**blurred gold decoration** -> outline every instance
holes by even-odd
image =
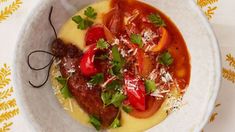
[[[16,109],[5,112],[1,114],[0,115],[0,123],[4,122],[2,121],[7,121],[8,120],[19,114],[19,110],[17,107]]]
[[[219,114],[215,112],[215,113],[212,114],[210,118],[210,122],[211,124],[214,120],[215,122],[216,116]]]
[[[10,80],[11,71],[9,66],[5,64],[0,69],[0,132],[5,132],[10,131],[10,128],[13,124],[14,123],[10,121],[10,119],[19,114],[19,109],[16,103],[16,99],[11,97],[14,91],[13,87],[7,86],[10,84],[11,78]]]
[[[11,122],[9,123],[4,123],[3,127],[1,129],[0,127],[0,132],[5,132],[10,131],[10,125],[11,127],[13,123]]]
[[[215,107],[216,108],[221,106],[220,102],[219,104],[216,104]]]
[[[11,109],[9,108],[13,108],[17,106],[16,104],[16,100],[14,99],[10,99],[12,100],[9,100],[5,102],[0,102],[0,109],[1,111]]]
[[[3,68],[0,69],[0,89],[3,88],[10,83],[11,80],[7,77],[11,74],[11,72],[9,66],[8,67],[5,63],[3,67]]]
[[[205,15],[209,18],[207,19],[211,19],[214,14],[214,13],[217,8],[217,6],[213,7],[209,6],[207,10],[205,11]]]
[[[13,87],[12,87],[10,88],[9,88],[0,92],[0,100],[5,99],[6,99],[12,95],[13,91]]]
[[[197,4],[202,8],[208,5],[214,4],[215,3],[219,1],[217,0],[197,0]]]
[[[235,83],[235,72],[231,70],[229,70],[225,68],[224,67],[222,73],[224,78],[232,82],[233,83]]]
[[[3,3],[8,1],[10,0],[0,0],[0,3]]]
[[[226,56],[226,60],[229,64],[229,65],[235,69],[235,58],[231,55],[233,54],[229,54],[227,55]]]
[[[6,7],[2,10],[0,12],[0,23],[4,20],[5,20],[12,14],[17,10],[18,10],[18,9],[22,3],[22,1],[20,0],[15,0],[15,1],[10,4],[10,5]],[[3,1],[5,0],[0,0]]]
[[[198,5],[201,9],[202,9],[209,20],[212,19],[213,15],[214,15],[216,10],[217,10],[218,7],[214,5],[220,0],[198,0],[196,1]]]

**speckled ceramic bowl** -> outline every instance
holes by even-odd
[[[191,57],[191,79],[189,87],[183,99],[186,104],[178,111],[168,116],[168,118],[158,125],[146,131],[172,132],[175,131],[185,132],[194,131],[200,131],[207,122],[212,110],[213,110],[215,100],[220,86],[221,70],[220,53],[216,39],[211,28],[203,14],[196,5],[193,0],[144,0],[142,1],[158,8],[171,18],[180,30],[187,44]],[[16,50],[14,66],[14,83],[18,97],[20,101],[21,111],[28,123],[28,125],[32,131],[45,132],[73,132],[82,131],[80,132],[94,131],[94,129],[83,126],[70,117],[63,109],[58,102],[56,98],[49,82],[42,89],[34,89],[27,83],[30,80],[37,82],[41,81],[45,79],[46,71],[37,73],[30,71],[26,63],[27,56],[32,50],[39,49],[49,50],[49,45],[54,38],[54,35],[48,22],[48,13],[52,4],[55,8],[53,18],[56,28],[58,31],[63,23],[78,10],[90,3],[95,2],[95,0],[42,0],[32,12],[31,16],[28,19],[23,30],[20,35]],[[49,60],[49,56],[40,55],[35,57],[33,63],[40,67],[44,61],[45,63]]]

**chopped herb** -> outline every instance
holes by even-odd
[[[82,30],[86,30],[88,27],[92,26],[94,22],[93,22],[90,20],[86,18],[87,19],[83,19],[81,16],[77,15],[79,16],[74,16],[72,19],[74,22],[78,24],[77,28]]]
[[[103,54],[105,55],[96,56],[95,59],[101,60],[105,60],[109,58],[108,55],[107,55]]]
[[[96,19],[97,15],[97,14],[94,9],[95,8],[89,7],[84,11],[84,15],[85,15],[90,18],[95,19]]]
[[[65,99],[73,97],[72,96],[72,95],[69,90],[68,87],[67,83],[67,79],[60,76],[58,77],[56,77],[56,79],[62,86],[62,88],[60,90],[61,93]]]
[[[113,66],[112,68],[107,71],[111,74],[110,75],[118,77],[116,78],[122,80],[123,79],[123,75],[122,75],[118,66]]]
[[[112,128],[117,128],[121,126],[120,120],[117,118],[116,117],[110,126]]]
[[[159,58],[159,62],[160,64],[168,66],[172,64],[174,60],[170,53],[168,51],[163,53],[162,53]]]
[[[143,46],[142,38],[140,34],[131,34],[131,42],[135,44],[138,44],[141,49]]]
[[[106,88],[109,89],[119,90],[122,86],[122,83],[121,85],[120,81],[115,80],[113,81],[112,82],[107,84]]]
[[[113,46],[115,47],[112,47],[112,53],[113,59],[112,64],[113,66],[111,70],[110,71],[111,73],[117,76],[120,74],[120,70],[121,70],[125,63],[124,59],[122,58],[118,50],[117,46]]]
[[[148,17],[149,21],[157,26],[166,26],[166,25],[164,21],[159,14],[150,13],[152,14],[148,15]]]
[[[101,122],[100,121],[97,117],[93,116],[90,116],[90,120],[88,121],[97,129],[95,130],[100,130],[101,126]]]
[[[146,80],[145,83],[146,93],[149,94],[155,91],[157,87],[156,88],[156,84],[155,81],[151,80]]]
[[[104,82],[104,74],[103,73],[100,73],[96,74],[96,75],[91,77],[92,79],[88,82],[93,85],[97,85],[103,82]]]
[[[101,94],[101,98],[103,102],[105,105],[106,106],[110,105],[111,104],[112,104],[116,107],[122,106],[121,105],[123,101],[126,97],[126,96],[119,92],[116,92],[116,93],[112,95],[112,94],[108,92],[104,92]]]
[[[75,23],[80,24],[83,20],[83,18],[79,15],[77,16],[72,17],[72,19]]]
[[[65,99],[73,97],[72,96],[72,95],[70,91],[69,90],[67,85],[65,85],[62,89],[61,87],[61,91],[60,89],[62,95],[63,95]]]
[[[58,76],[60,77],[56,77],[56,80],[62,85],[66,85],[67,81],[67,79],[62,77],[63,76]]]
[[[99,39],[97,43],[97,48],[100,49],[106,49],[110,46],[109,45],[104,39]]]
[[[124,106],[126,105],[122,106],[122,108],[126,113],[130,113],[132,111],[132,107],[128,106]]]
[[[116,63],[117,62],[121,63],[122,61],[122,59],[117,47],[118,46],[114,46],[112,49],[112,53],[113,59]]]
[[[110,104],[112,97],[111,93],[107,92],[103,92],[101,95],[101,98],[103,102],[105,105]]]
[[[119,107],[122,103],[124,100],[125,98],[126,100],[126,96],[119,92],[116,92],[112,97],[112,99],[110,103],[114,105],[115,107]]]

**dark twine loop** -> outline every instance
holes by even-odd
[[[31,55],[38,53],[45,53],[54,57],[55,57],[55,55],[49,52],[42,50],[36,50],[32,52],[28,55],[27,61],[28,65],[29,66],[31,70],[39,71],[44,69],[48,67],[53,59],[53,57],[48,64],[40,68],[34,68],[32,65],[31,67],[30,60]]]
[[[53,63],[55,59],[55,57],[53,57],[50,61],[50,62],[47,66],[46,65],[44,69],[48,67],[49,66],[47,73],[46,79],[45,80],[42,84],[38,85],[33,84],[30,80],[29,83],[32,87],[36,88],[40,88],[46,84],[48,80],[50,75],[50,71]],[[41,70],[43,70],[42,68]],[[33,70],[33,69],[32,68],[32,70]]]
[[[56,30],[51,20],[52,12],[53,14],[53,6],[51,6],[50,12],[48,18],[50,24],[54,32],[56,39],[57,37],[58,39]]]
[[[56,58],[56,56],[54,54],[47,51],[41,50],[34,50],[36,51],[32,51],[29,55],[28,53],[27,62],[27,63],[30,69],[34,71],[40,71],[46,69],[48,67],[49,67],[47,73],[46,79],[45,80],[42,84],[38,85],[33,84],[30,80],[29,83],[32,87],[36,88],[40,88],[46,84],[48,80],[50,75],[50,71],[53,63]],[[42,67],[38,68],[33,67],[30,62],[30,59],[31,55],[36,54],[39,53],[44,53],[53,57],[51,59],[49,62],[49,63]],[[53,24],[51,20],[51,18],[53,10],[53,6],[52,5],[49,13],[48,21],[49,20],[50,25],[52,28],[54,32],[55,38],[57,38],[57,33]]]

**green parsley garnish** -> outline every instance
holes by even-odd
[[[92,26],[94,22],[87,18],[96,19],[97,14],[92,7],[88,7],[84,12],[84,15],[88,17],[86,18],[82,18],[80,15],[72,17],[72,20],[77,24],[78,24],[77,28],[82,30],[86,30],[88,27]]]
[[[113,76],[114,75],[118,76],[120,74],[120,70],[121,70],[125,63],[124,58],[122,58],[118,50],[117,46],[113,46],[112,49],[112,54],[113,58],[112,65],[113,65],[111,70],[110,68],[110,72]]]
[[[143,46],[142,38],[140,34],[131,34],[131,42],[135,44],[138,44],[141,49]]]
[[[112,104],[116,107],[119,107],[126,98],[126,96],[119,92],[115,93],[112,97],[111,104]]]
[[[159,62],[160,64],[168,66],[172,64],[174,60],[170,53],[168,51],[163,53],[162,53],[159,58]]]
[[[100,130],[101,126],[101,122],[100,121],[97,117],[93,116],[90,116],[90,120],[88,121],[97,129],[95,130]]]
[[[121,127],[121,125],[120,120],[116,117],[110,126],[112,128],[116,128]]]
[[[150,13],[152,14],[148,15],[148,17],[149,21],[157,26],[166,26],[166,25],[164,21],[159,14]]]
[[[90,20],[86,18],[87,19],[84,19],[79,15],[77,16],[72,17],[72,20],[76,23],[78,24],[77,28],[83,30],[84,30],[93,25],[94,22],[93,22]]]
[[[97,14],[94,9],[95,8],[89,7],[84,11],[84,15],[85,15],[90,18],[92,19],[96,19],[97,15]]]
[[[102,100],[105,105],[105,106],[110,104],[112,98],[112,94],[109,92],[105,92],[101,93],[101,98]]]
[[[122,86],[121,82],[116,80],[115,80],[111,82],[106,85],[107,90],[108,89],[119,90]]]
[[[106,49],[110,46],[109,45],[103,38],[101,39],[99,39],[97,43],[97,48],[103,50],[101,49]]]
[[[116,107],[122,106],[121,105],[123,101],[126,97],[126,96],[119,92],[116,92],[116,93],[112,95],[112,94],[108,92],[104,92],[101,94],[101,98],[103,102],[105,105],[106,106],[110,105],[111,104],[112,104]]]
[[[124,106],[126,105],[122,106],[122,108],[126,113],[130,113],[132,111],[132,107],[128,106]]]
[[[116,118],[115,118],[110,126],[110,128],[116,128],[121,127],[121,123],[119,119],[120,111],[120,107],[117,115]]]
[[[72,96],[72,95],[69,90],[68,87],[67,83],[67,79],[60,76],[58,77],[56,77],[56,79],[62,86],[62,88],[60,90],[61,93],[65,99],[73,97]]]
[[[92,76],[90,81],[88,82],[93,85],[97,85],[103,82],[104,82],[104,74],[103,73],[99,73],[94,76]]]
[[[149,94],[155,91],[157,87],[156,88],[156,84],[155,81],[151,80],[147,80],[146,79],[145,84],[146,93]]]
[[[118,46],[114,46],[113,48],[112,46],[112,51],[113,61],[117,62],[122,63],[122,59],[117,47]]]

